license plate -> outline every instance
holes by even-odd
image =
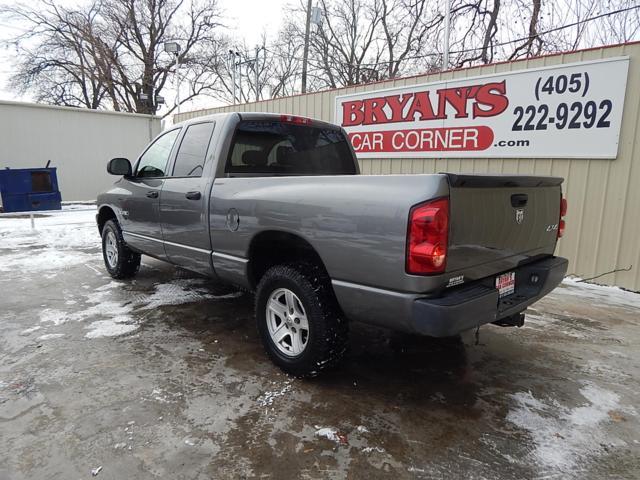
[[[496,288],[498,289],[500,298],[513,294],[515,290],[515,272],[509,272],[504,274],[503,274],[496,277]]]

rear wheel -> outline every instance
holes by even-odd
[[[114,220],[109,220],[103,225],[102,236],[102,245],[103,257],[107,270],[112,277],[116,279],[132,278],[139,270],[141,259],[141,255],[133,251],[127,247],[124,241],[120,227]]]
[[[257,288],[255,310],[259,334],[266,351],[273,362],[287,373],[301,377],[311,377],[340,362],[344,355],[348,335],[346,322],[341,313],[326,275],[318,266],[307,264],[275,265],[264,274]]]

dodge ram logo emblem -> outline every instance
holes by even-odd
[[[522,209],[516,209],[515,214],[515,220],[517,224],[522,224],[524,220],[524,210]]]

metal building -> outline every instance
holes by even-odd
[[[624,270],[598,277],[598,282],[640,291],[640,141],[638,137],[638,119],[640,108],[640,42],[586,50],[418,76],[233,106],[228,106],[185,113],[175,117],[176,122],[195,117],[219,112],[244,111],[277,112],[302,115],[334,122],[336,97],[356,93],[449,80],[455,80],[484,75],[616,57],[629,57],[627,78],[620,132],[615,158],[488,158],[479,156],[470,158],[359,158],[363,174],[402,174],[447,172],[528,174],[561,176],[566,179],[563,189],[568,200],[567,231],[558,248],[558,254],[570,258],[570,273],[586,278],[620,269]]]
[[[143,115],[53,106],[29,103],[0,101],[0,168],[25,168],[44,167],[50,159],[51,166],[57,168],[58,181],[63,201],[94,201],[98,193],[114,182],[114,178],[106,173],[106,162],[113,157],[127,157],[133,160],[138,156],[147,143],[161,131],[160,118]]]

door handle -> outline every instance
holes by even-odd
[[[148,191],[146,194],[147,197],[150,198],[158,198],[158,192],[156,191]]]
[[[197,191],[190,191],[192,192],[187,192],[185,195],[186,198],[192,200],[197,200],[201,199],[201,192]]]

